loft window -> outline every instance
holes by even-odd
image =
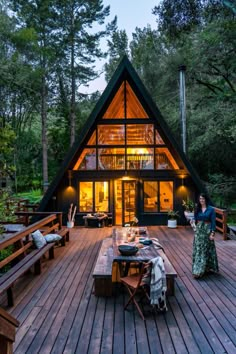
[[[127,145],[153,145],[154,143],[154,128],[152,124],[128,124],[127,127]]]
[[[94,148],[85,148],[82,152],[78,160],[73,169],[76,170],[95,170],[96,168],[96,149]]]
[[[168,170],[179,169],[179,167],[176,162],[169,150],[168,148],[156,148],[155,151],[155,159],[156,169],[159,170]]]
[[[98,169],[101,170],[121,170],[125,169],[125,149],[123,148],[101,148],[103,149],[98,149]]]
[[[154,149],[152,148],[143,148],[139,147],[141,148],[127,148],[127,152],[126,156],[127,160],[127,169],[132,170],[149,170],[147,169],[153,170],[154,166]]]
[[[97,129],[98,131],[98,145],[124,145],[125,143],[125,130],[124,125],[98,125]]]

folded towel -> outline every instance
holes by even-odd
[[[165,253],[164,247],[162,246],[157,238],[151,238],[152,242],[153,242],[154,246],[156,249],[160,249]]]

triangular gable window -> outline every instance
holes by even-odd
[[[167,147],[160,133],[148,116],[142,105],[127,80],[124,80],[117,91],[103,116],[103,119],[130,119],[125,122],[112,124],[104,121],[104,124],[99,123],[89,139],[73,169],[78,170],[141,170],[147,169],[152,170],[173,170],[180,169],[171,153]],[[135,121],[133,124],[132,119],[147,119],[146,123]]]
[[[124,82],[123,82],[111,102],[103,117],[103,118],[108,119],[124,119],[125,117],[125,112],[124,107],[125,107],[124,103],[125,93],[125,87]]]
[[[124,81],[113,98],[103,117],[105,119],[123,119],[128,118],[128,119],[132,118],[136,119],[139,118],[143,119],[144,118],[149,118],[147,114],[142,105],[135,94],[130,85],[127,81]]]
[[[128,82],[126,80],[126,118],[136,118],[134,119],[141,118],[149,118],[146,112],[135,94]]]

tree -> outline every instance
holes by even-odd
[[[37,1],[33,0],[25,2],[24,0],[13,0],[13,9],[21,27],[24,28],[30,28],[34,30],[37,36],[38,50],[35,50],[35,55],[32,61],[40,68],[40,79],[41,83],[40,87],[41,109],[42,137],[43,178],[43,187],[45,192],[48,185],[48,158],[47,151],[48,147],[47,140],[47,118],[49,86],[49,76],[53,63],[55,63],[55,57],[53,49],[53,39],[54,21],[52,20],[55,15],[54,9],[50,0],[41,0]]]
[[[3,119],[0,119],[0,142],[1,140],[0,149],[0,178],[5,177],[11,177],[13,180],[12,176],[14,169],[14,167],[12,163],[13,159],[12,156],[14,149],[14,145],[15,135],[13,130],[7,125],[3,124]]]
[[[128,41],[128,37],[125,30],[118,30],[117,25],[116,25],[113,32],[112,31],[111,38],[107,42],[109,55],[109,59],[107,63],[106,63],[104,67],[105,69],[105,78],[107,82],[109,81],[115,70],[121,58],[125,55],[129,56]]]
[[[188,1],[184,0],[174,0],[176,1],[168,0],[163,0],[159,6],[155,6],[153,10],[153,14],[157,15],[158,29],[161,33],[165,34],[171,41],[173,41],[178,38],[184,33],[189,33],[195,27],[201,24],[201,2],[197,0],[192,0]]]
[[[61,1],[54,2],[61,27],[58,30],[58,34],[57,38],[58,44],[58,57],[60,61],[60,67],[64,74],[70,83],[70,107],[69,111],[70,127],[70,145],[74,144],[75,138],[76,106],[76,97],[78,88],[80,84],[85,84],[96,77],[96,72],[94,66],[95,59],[103,57],[104,55],[99,46],[100,39],[110,33],[114,25],[115,21],[107,25],[105,29],[95,32],[90,31],[94,24],[102,25],[105,21],[105,18],[109,15],[110,7],[108,6],[104,8],[102,0],[67,0]]]

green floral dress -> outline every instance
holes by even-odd
[[[216,249],[214,240],[209,240],[210,233],[215,230],[215,212],[213,207],[208,206],[205,212],[199,212],[195,217],[197,223],[195,233],[193,245],[193,254],[192,261],[193,259],[192,268],[192,272],[194,276],[201,276],[205,273],[210,272],[219,272],[218,263]]]

